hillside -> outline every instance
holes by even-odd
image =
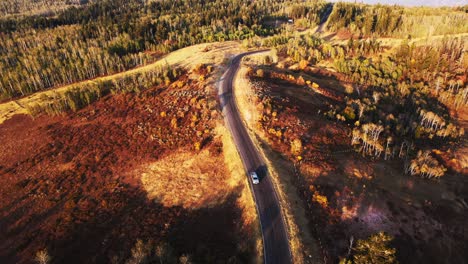
[[[122,94],[106,97],[80,111],[54,117],[42,115],[34,119],[25,115],[17,115],[1,124],[1,162],[2,226],[0,256],[3,263],[29,263],[40,250],[45,250],[56,262],[79,263],[85,262],[130,261],[143,258],[172,262],[187,257],[196,262],[235,260],[241,262],[253,262],[256,257],[258,230],[254,206],[239,162],[232,153],[232,144],[221,128],[219,111],[212,91],[199,76],[209,77],[203,67],[195,71],[183,74],[169,84],[156,86],[138,94]],[[131,248],[143,251],[144,256],[132,254]],[[161,253],[153,252],[153,248],[161,248]]]
[[[0,263],[275,263],[267,257],[276,252],[268,238],[282,231],[281,247],[293,263],[372,263],[376,255],[381,263],[467,263],[468,169],[467,165],[468,93],[468,7],[412,7],[317,1],[166,0],[160,1],[121,0],[83,1],[50,1],[10,0],[0,3],[0,205]],[[239,116],[233,124],[226,125],[228,104]],[[263,51],[238,61],[234,56],[249,51]],[[282,221],[285,230],[268,230],[274,221]],[[255,185],[248,174],[258,173],[260,181]]]
[[[342,19],[349,13],[382,12],[390,7],[342,4],[335,6],[326,23],[315,30],[304,30],[299,34],[292,29],[279,35],[248,41],[249,46],[264,45],[272,47],[272,52],[267,56],[245,59],[238,97],[246,121],[274,168],[279,171],[283,190],[296,189],[304,204],[310,232],[319,243],[322,256],[327,262],[368,263],[359,261],[385,250],[392,253],[385,257],[385,263],[422,263],[464,262],[466,241],[461,234],[466,214],[466,170],[467,90],[467,62],[466,58],[467,36],[464,27],[453,27],[461,33],[415,38],[399,38],[387,31],[393,24],[381,24],[384,29],[367,36],[355,30],[354,20],[362,21],[358,16]],[[433,12],[437,14],[442,10],[399,8],[404,13],[415,12]],[[334,12],[341,12],[341,16],[333,17]],[[301,211],[294,205],[290,205],[292,210]],[[419,28],[413,27],[414,36]]]

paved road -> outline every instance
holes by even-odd
[[[261,180],[259,184],[253,185],[250,179],[248,179],[253,189],[257,207],[260,217],[264,246],[264,262],[267,264],[286,264],[291,263],[291,255],[285,225],[282,218],[278,200],[274,189],[266,166],[254,145],[248,133],[240,116],[233,94],[233,84],[234,78],[238,70],[240,61],[242,57],[257,52],[247,52],[234,57],[228,69],[224,74],[219,84],[219,95],[222,108],[226,123],[230,131],[247,172],[256,170]]]

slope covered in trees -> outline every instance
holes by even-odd
[[[90,0],[4,0],[0,2],[0,15],[2,17],[11,15],[15,16],[28,15],[53,15],[60,11],[65,10],[70,7],[88,3]]]
[[[0,81],[0,97],[9,98],[25,95],[52,87],[121,71],[150,62],[157,56],[179,48],[203,42],[238,40],[258,36],[274,34],[278,30],[263,23],[272,17],[283,18],[292,15],[297,18],[305,17],[314,23],[320,22],[322,12],[315,12],[326,8],[324,4],[310,2],[298,4],[292,8],[284,8],[295,1],[273,2],[265,0],[252,2],[219,0],[215,1],[201,1],[189,0],[144,2],[136,0],[105,0],[76,7],[71,7],[51,17],[33,16],[0,19],[0,66],[2,70]]]
[[[455,142],[463,139],[465,133],[464,128],[459,126],[452,112],[468,106],[468,88],[466,84],[468,61],[465,55],[466,39],[462,37],[447,37],[436,43],[417,46],[406,41],[389,51],[376,38],[360,39],[350,38],[346,44],[335,44],[312,34],[297,36],[293,34],[281,34],[263,39],[261,45],[274,46],[280,57],[287,58],[286,62],[295,63],[294,69],[308,73],[311,67],[327,65],[342,74],[341,80],[349,84],[344,100],[345,104],[331,104],[329,110],[323,113],[331,119],[343,122],[354,128],[352,135],[351,145],[355,146],[357,151],[368,156],[385,159],[404,158],[407,171],[411,163],[408,159],[423,160],[415,158],[418,150],[430,147],[438,148],[441,142]],[[423,172],[412,170],[410,174],[427,175]],[[285,68],[285,61],[276,65],[281,68]],[[314,90],[318,88],[308,84]]]
[[[377,38],[351,39],[347,42],[331,42],[312,34],[292,34],[274,36],[249,43],[275,47],[270,55],[256,60],[257,65],[252,66],[254,59],[247,61],[251,91],[238,94],[255,94],[248,99],[255,113],[246,115],[257,121],[252,127],[273,150],[284,155],[293,168],[288,173],[307,206],[314,236],[320,240],[323,254],[334,263],[368,263],[378,258],[384,263],[406,262],[411,263],[429,262],[433,263],[456,262],[466,258],[465,239],[457,235],[459,226],[465,227],[466,173],[466,108],[468,104],[467,67],[465,56],[466,38],[450,36],[437,42],[416,45],[404,40],[401,45],[390,48],[383,46]],[[396,238],[391,243],[389,238],[378,233],[383,230],[388,231]],[[442,232],[444,242],[437,245],[432,244]],[[440,198],[442,193],[452,192],[453,199]],[[370,234],[373,247],[361,238]],[[280,165],[285,160],[274,157],[274,161]],[[434,223],[439,224],[439,229],[434,230]]]
[[[406,8],[398,6],[380,5],[369,5],[346,3],[340,2],[335,4],[328,22],[328,28],[333,31],[346,29],[354,34],[363,35],[393,36],[402,37],[424,37],[432,35],[442,35],[449,34],[466,33],[468,30],[467,20],[468,16],[464,8],[459,7],[455,8],[428,8],[422,7]]]

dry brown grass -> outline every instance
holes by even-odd
[[[149,199],[155,200],[167,207],[181,206],[187,209],[197,209],[222,204],[225,200],[230,191],[232,191],[232,187],[226,184],[230,177],[224,173],[224,166],[219,166],[220,160],[222,163],[222,157],[213,155],[210,151],[205,149],[198,153],[194,153],[186,150],[180,150],[141,169],[141,181],[144,188],[147,191]],[[224,189],[219,187],[224,185]]]
[[[26,108],[25,108],[21,106],[17,103],[13,101],[1,104],[0,105],[0,124],[1,124],[6,120],[10,119],[13,116],[17,114],[29,114]]]
[[[253,127],[259,119],[259,114],[255,106],[259,103],[257,99],[254,94],[251,84],[246,76],[248,71],[248,67],[242,66],[239,70],[234,82],[236,95],[236,102],[244,121],[248,124],[249,127]]]
[[[243,50],[238,42],[229,41],[231,42],[225,42],[195,45],[178,50],[171,53],[154,63],[119,73],[90,80],[80,82],[55,88],[50,90],[39,92],[23,98],[16,100],[0,104],[0,124],[9,119],[14,115],[19,114],[29,114],[26,108],[28,106],[47,103],[48,98],[57,98],[64,95],[70,89],[83,87],[93,82],[117,79],[136,74],[150,71],[167,66],[184,68],[189,70],[195,66],[201,64],[211,64],[220,65],[228,58],[235,54],[239,53]]]

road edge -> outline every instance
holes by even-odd
[[[284,204],[283,200],[279,198],[279,193],[281,193],[281,196],[285,196],[285,193],[279,185],[278,179],[272,175],[275,174],[277,177],[278,172],[272,173],[275,169],[271,165],[271,161],[267,158],[263,150],[263,148],[259,147],[259,143],[257,139],[257,135],[254,133],[252,131],[245,119],[244,112],[239,109],[238,96],[236,96],[235,81],[238,77],[240,69],[242,65],[242,59],[249,56],[254,55],[258,55],[262,53],[270,52],[272,50],[260,50],[249,54],[247,51],[241,58],[238,67],[234,74],[233,85],[232,83],[233,88],[234,106],[239,114],[249,136],[254,144],[255,149],[260,155],[262,162],[266,164],[268,168],[268,173],[270,177],[274,191],[274,196],[279,206],[281,213],[281,219],[283,224],[286,228],[284,229],[286,237],[288,241],[289,253],[289,257],[293,264],[295,259],[292,250],[291,236],[290,231],[292,225],[296,226],[296,230],[298,225],[297,225],[294,220],[292,224],[287,218],[286,215],[294,215],[291,213],[287,212],[286,207],[290,208]],[[253,188],[251,181],[249,181],[250,186]],[[303,257],[297,256],[301,259]],[[252,189],[253,194],[255,195]]]

